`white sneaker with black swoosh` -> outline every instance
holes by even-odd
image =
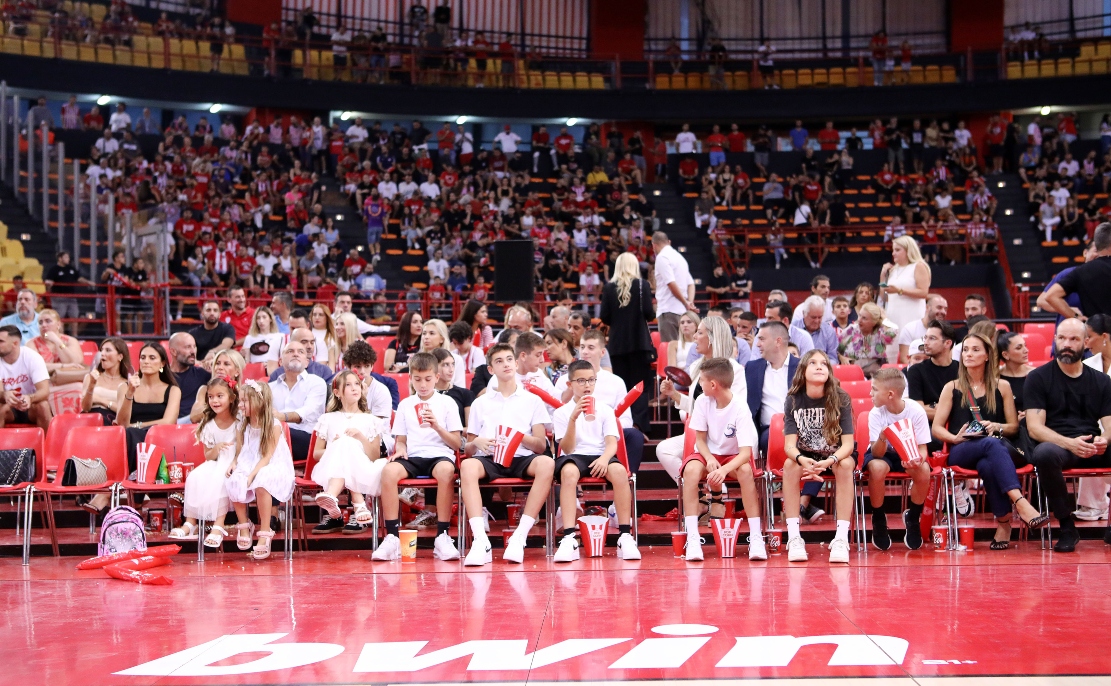
[[[464,560],[464,566],[481,566],[492,562],[492,547],[489,539],[484,537],[480,539],[476,538]]]

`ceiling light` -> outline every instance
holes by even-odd
[[[106,106],[111,100],[110,96],[106,95],[102,95],[97,99],[96,103],[100,106]]]
[[[674,219],[672,218],[667,218],[666,221],[666,223],[670,225],[674,224]]]
[[[1024,279],[1028,279],[1032,276],[1031,272],[1022,272],[1020,277]]]
[[[467,116],[462,115],[456,118],[456,124],[461,125],[465,124],[467,120]]]
[[[1048,106],[1044,106],[1040,108],[1040,113],[1042,116],[1046,116],[1050,114],[1052,109]]]
[[[579,119],[571,117],[573,118],[568,118],[566,121],[566,125],[569,126],[574,126],[578,123]]]
[[[223,108],[221,104],[215,103],[209,108],[209,112],[213,114],[219,113]]]
[[[347,121],[353,117],[352,112],[348,111],[344,111],[339,118],[343,121]]]
[[[338,214],[335,216],[335,220],[338,221],[343,221],[344,219],[344,215],[342,214]]]

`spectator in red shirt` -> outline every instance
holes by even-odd
[[[232,326],[235,331],[236,337],[235,347],[240,347],[243,343],[243,339],[248,335],[254,314],[254,309],[247,306],[246,292],[242,286],[234,286],[228,289],[227,299],[231,307],[220,314],[220,321]]]
[[[706,138],[706,144],[709,150],[710,167],[716,168],[726,163],[726,157],[724,149],[727,141],[725,136],[721,133],[719,125],[715,124],[712,128],[712,133]]]
[[[998,174],[1002,172],[1002,168],[1004,152],[1004,145],[1006,134],[1006,125],[997,114],[990,118],[985,137],[987,141],[990,155],[992,159],[992,173]]]
[[[83,125],[86,130],[102,131],[104,128],[104,120],[99,110],[98,106],[94,105],[88,113],[83,118]]]
[[[840,142],[840,133],[835,129],[832,121],[827,121],[824,128],[818,134],[817,139],[819,143],[820,150],[825,151],[833,151],[838,150]]]
[[[738,124],[734,123],[731,126],[731,131],[727,138],[728,147],[730,152],[735,153],[744,152],[746,147],[747,139],[746,135],[740,130]]]
[[[888,54],[888,40],[885,32],[881,30],[875,33],[872,38],[870,43],[870,47],[874,72],[874,86],[880,86],[884,85],[884,73],[886,69]]]
[[[560,128],[560,134],[555,138],[554,145],[556,156],[557,166],[562,170],[567,169],[571,169],[575,162],[574,153],[574,138],[569,134],[566,126]]]
[[[550,155],[554,169],[558,166],[555,152],[551,145],[550,135],[544,125],[540,125],[537,131],[532,134],[533,174],[539,174],[539,160],[542,154],[546,154]]]
[[[890,164],[885,163],[881,171],[875,175],[873,185],[877,195],[877,202],[891,201],[895,193],[895,188],[898,178],[891,170]]]
[[[681,188],[684,192],[697,191],[699,186],[699,166],[697,160],[692,156],[687,156],[680,161],[678,165],[678,170]]]

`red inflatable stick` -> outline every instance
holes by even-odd
[[[542,389],[530,383],[525,384],[526,389],[538,397],[548,405],[554,408],[560,408],[563,404],[561,401]]]
[[[182,548],[178,545],[166,545],[149,548],[145,551],[136,550],[88,559],[78,564],[76,568],[80,570],[87,570],[103,568],[111,564],[146,556],[159,557],[168,557],[178,554]]]
[[[108,566],[104,569],[129,570],[144,570],[169,565],[172,561],[167,557],[144,556],[137,558],[118,562]]]
[[[638,399],[643,392],[644,386],[643,381],[637,384],[632,388],[614,411],[616,416],[619,417]]]
[[[168,577],[138,570],[122,568],[117,565],[110,565],[104,568],[105,572],[111,577],[144,585],[173,585],[173,580]]]

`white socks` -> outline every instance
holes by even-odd
[[[749,530],[751,535],[757,535],[761,533],[761,519],[757,517],[757,518],[750,517],[747,521],[748,521]]]
[[[836,520],[836,531],[835,538],[848,542],[850,525],[850,521],[846,520]]]
[[[692,535],[698,538],[698,516],[691,516],[689,515],[685,517],[685,530],[690,537]]]
[[[468,520],[473,536],[476,540],[481,539],[487,539],[488,535],[485,531],[484,520],[483,516],[469,518]]]
[[[522,514],[519,526],[515,531],[513,535],[516,536],[527,537],[528,533],[536,522],[536,519],[530,516]]]
[[[787,518],[786,521],[788,536],[788,540],[800,536],[799,521],[800,523],[799,517]]]

